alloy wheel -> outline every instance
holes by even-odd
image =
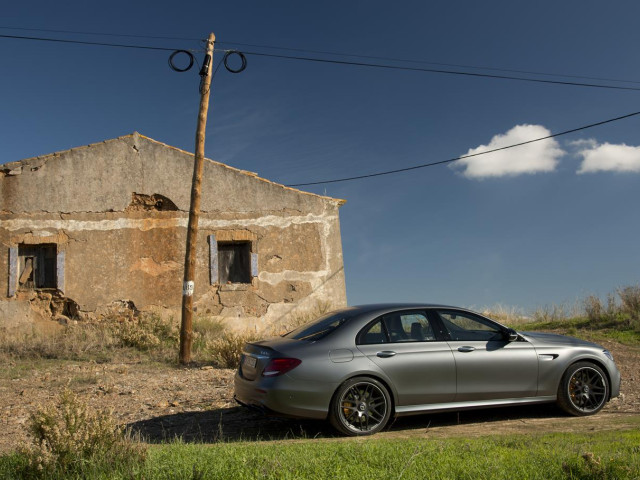
[[[574,408],[584,413],[591,413],[600,409],[607,399],[607,383],[600,372],[592,367],[583,367],[576,370],[571,377],[568,383],[568,396]]]
[[[383,422],[386,422],[388,405],[387,398],[384,392],[375,384],[368,382],[360,382],[350,386],[344,391],[340,397],[339,402],[339,414],[341,423],[347,428],[353,432],[360,434],[372,431],[377,430]]]

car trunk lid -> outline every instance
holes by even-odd
[[[269,363],[276,358],[286,358],[289,356],[281,352],[280,348],[293,343],[298,343],[298,341],[284,338],[273,339],[249,343],[245,344],[240,359],[239,371],[241,376],[247,380],[252,381],[261,376]]]

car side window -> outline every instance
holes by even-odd
[[[383,320],[379,319],[371,324],[362,331],[359,336],[359,344],[367,345],[370,344],[379,344],[388,342],[386,334],[387,333],[383,330],[382,321]]]
[[[502,329],[488,320],[482,318],[465,312],[442,310],[436,311],[450,336],[450,339],[454,341],[486,341],[499,340],[503,339]]]
[[[402,312],[383,315],[383,321],[390,338],[390,342],[411,342],[434,341],[435,337],[431,324],[423,312]]]
[[[358,336],[358,344],[364,345],[369,344],[394,343],[403,342],[420,342],[435,341],[436,337],[430,321],[427,317],[425,312],[407,311],[409,312],[395,312],[384,315],[363,329]]]

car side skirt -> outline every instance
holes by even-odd
[[[507,399],[495,399],[475,401],[458,402],[454,402],[434,404],[419,405],[395,406],[395,412],[396,416],[402,416],[420,414],[427,412],[435,412],[453,410],[458,410],[495,407],[503,406],[544,403],[555,402],[557,397],[555,396],[530,397]]]

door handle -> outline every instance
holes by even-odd
[[[376,355],[381,358],[387,358],[392,357],[396,355],[396,352],[394,351],[381,351],[376,353]]]
[[[471,352],[475,350],[475,347],[469,346],[462,346],[458,348],[458,351],[463,352]]]

